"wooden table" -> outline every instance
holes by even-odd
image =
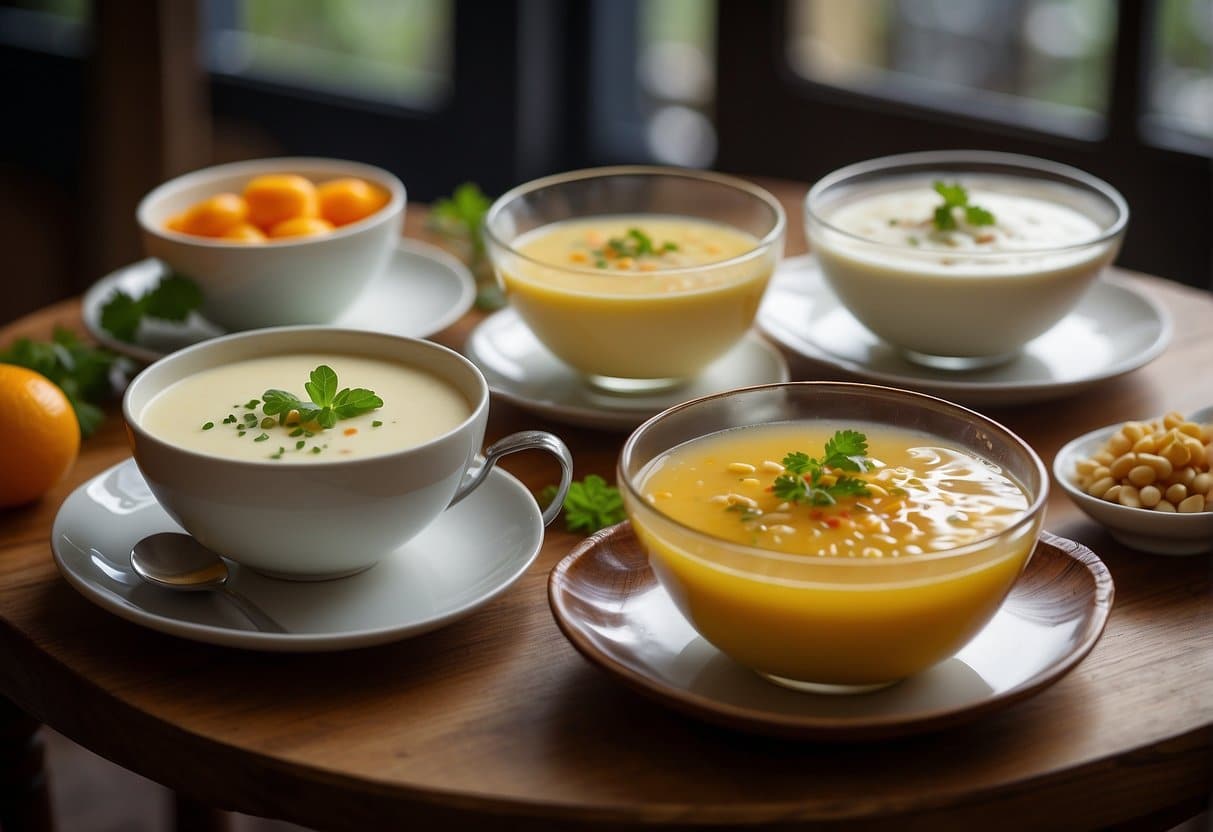
[[[638,824],[678,828],[741,824],[791,829],[818,823],[827,828],[1087,828],[1133,821],[1142,828],[1165,828],[1208,805],[1213,713],[1213,608],[1208,557],[1166,558],[1138,554],[1117,544],[1055,489],[1049,500],[1047,529],[1090,545],[1109,565],[1117,584],[1115,609],[1101,643],[1069,676],[1037,697],[980,721],[929,736],[869,746],[833,746],[756,738],[701,724],[639,697],[586,663],[561,636],[546,605],[545,582],[550,567],[579,539],[554,525],[534,566],[510,592],[469,618],[423,638],[342,654],[294,655],[258,654],[197,644],[140,628],[98,609],[63,582],[53,564],[47,539],[56,510],[71,489],[130,454],[115,407],[102,431],[86,442],[70,478],[34,506],[0,514],[0,691],[25,711],[94,751],[202,802],[328,829],[599,829]],[[1161,301],[1174,317],[1175,335],[1168,352],[1147,367],[1081,397],[990,412],[1033,444],[1047,463],[1065,440],[1100,424],[1173,410],[1188,411],[1213,400],[1213,296],[1142,275],[1134,281]],[[501,403],[494,403],[489,439],[529,426],[558,431],[575,452],[578,474],[610,475],[623,436],[553,424]],[[80,304],[73,299],[0,329],[0,345],[21,334],[46,337],[56,322],[80,329]],[[512,457],[506,466],[534,489],[552,480],[548,459]],[[789,254],[802,252],[798,185],[778,188],[789,209]],[[436,338],[457,347],[478,318],[474,313]],[[408,233],[421,231],[414,215]]]

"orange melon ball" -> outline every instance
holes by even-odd
[[[315,185],[303,176],[292,174],[273,174],[256,177],[245,187],[243,195],[249,206],[248,221],[264,230],[268,231],[285,220],[296,218],[318,216],[318,204]]]
[[[180,218],[180,227],[176,229],[188,234],[211,237],[219,237],[231,228],[245,222],[248,216],[249,209],[244,199],[233,193],[220,193],[192,205]]]
[[[337,226],[353,223],[368,217],[384,206],[388,200],[388,194],[377,186],[357,178],[341,178],[321,184],[317,189],[320,216]]]
[[[186,214],[182,213],[170,217],[165,223],[165,229],[181,233],[185,233]]]
[[[318,217],[305,217],[289,218],[273,226],[269,232],[269,237],[274,239],[301,236],[308,236],[328,233],[334,230],[333,224],[326,220]]]
[[[266,241],[267,237],[260,229],[253,225],[248,223],[243,223],[231,228],[222,235],[222,239],[233,241],[248,243],[261,243]]]

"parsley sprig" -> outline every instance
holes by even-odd
[[[678,245],[672,241],[666,241],[659,246],[646,234],[638,228],[630,228],[623,238],[610,238],[604,247],[592,251],[597,268],[606,268],[609,259],[636,258],[647,256],[660,256],[666,253],[678,250]]]
[[[958,227],[954,210],[958,208],[963,209],[965,220],[968,224],[975,226],[991,225],[995,223],[995,217],[991,212],[979,206],[970,204],[967,190],[958,183],[948,184],[940,180],[933,182],[933,189],[944,199],[944,204],[935,208],[933,220],[936,228],[941,231],[954,230]]]
[[[300,424],[316,423],[324,428],[334,428],[340,419],[352,418],[383,406],[383,400],[372,391],[364,388],[344,388],[338,391],[338,377],[334,370],[326,365],[320,365],[311,372],[309,380],[304,386],[310,401],[306,402],[289,392],[278,389],[269,389],[262,395],[262,409],[267,417],[277,417],[280,425],[285,425],[288,417],[293,412],[297,412]]]
[[[477,279],[478,289],[475,302],[478,309],[490,311],[500,308],[505,304],[505,297],[495,280],[487,257],[483,231],[483,220],[491,205],[491,201],[474,182],[466,182],[459,185],[450,197],[440,199],[434,203],[429,213],[429,227],[458,247],[462,255]]]
[[[869,496],[870,490],[862,479],[841,474],[833,475],[832,471],[862,472],[866,469],[867,439],[863,433],[852,430],[839,430],[825,444],[823,458],[814,458],[798,451],[787,454],[782,461],[785,472],[774,481],[773,492],[776,497],[789,502],[828,506],[836,504],[839,498],[854,496]]]
[[[582,531],[589,534],[623,521],[626,517],[620,492],[617,488],[608,484],[602,477],[590,474],[579,482],[575,481],[571,484],[563,504],[566,525],[569,531]],[[550,485],[541,490],[538,497],[541,504],[546,505],[556,497],[556,486]]]
[[[192,280],[179,274],[171,273],[162,277],[155,288],[148,290],[136,298],[124,291],[118,289],[103,306],[100,312],[100,326],[119,340],[130,343],[134,341],[141,322],[148,317],[175,322],[184,321],[192,311],[202,304],[202,292]]]

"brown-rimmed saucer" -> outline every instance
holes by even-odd
[[[877,692],[845,696],[801,693],[775,686],[727,657],[697,634],[658,582],[630,525],[626,522],[598,532],[577,546],[552,569],[548,585],[549,601],[556,622],[573,646],[593,663],[645,695],[688,714],[729,727],[783,737],[840,741],[874,740],[944,728],[1008,706],[1033,695],[1057,681],[1087,655],[1102,633],[1113,603],[1113,580],[1105,565],[1088,547],[1043,531],[1030,562],[991,622],[956,655],[918,675]]]

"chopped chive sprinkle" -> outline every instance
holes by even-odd
[[[257,418],[255,414],[251,413],[246,413],[243,417],[245,422],[250,424],[254,424],[257,422]]]
[[[383,422],[379,420],[373,420],[371,426],[375,428],[382,426]]]
[[[247,430],[239,430],[238,433],[238,437],[242,437],[246,435]]]
[[[259,442],[268,440],[269,438],[268,434],[262,432],[259,436],[255,437],[254,441]]]
[[[270,456],[271,459],[281,459],[285,451],[285,447],[279,447],[276,453]]]
[[[310,438],[315,436],[314,432],[309,431],[305,430],[304,432],[304,436]]]
[[[260,403],[260,399],[251,399],[244,405],[245,409],[254,410]]]
[[[306,443],[305,440],[300,439],[296,442],[295,447],[296,450],[302,450]]]
[[[268,429],[274,427],[276,423],[275,419],[267,416],[261,420],[260,426],[264,429]]]
[[[312,450],[311,448],[311,453],[315,454],[319,454],[321,452],[321,448],[318,446],[313,446]]]
[[[304,434],[304,430],[300,427],[297,427],[289,433],[289,437],[296,437],[300,436]]]
[[[234,414],[229,414],[223,421],[224,424],[228,424],[235,423],[238,421]]]
[[[213,421],[208,421],[202,425],[202,430],[206,431],[213,429],[215,425]]]

